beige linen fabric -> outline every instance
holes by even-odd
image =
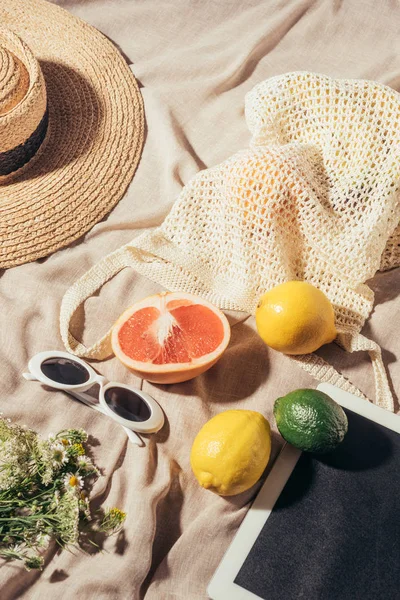
[[[58,330],[60,302],[66,289],[107,253],[120,247],[142,231],[161,224],[184,184],[202,168],[215,165],[250,142],[243,114],[245,93],[263,79],[289,71],[305,70],[325,73],[329,76],[374,79],[400,90],[400,41],[397,30],[400,8],[389,2],[366,1],[345,3],[301,1],[216,3],[210,0],[199,3],[134,2],[130,0],[70,0],[59,4],[90,22],[115,41],[134,65],[135,74],[141,83],[147,118],[147,137],[141,162],[127,195],[104,221],[96,225],[82,240],[46,259],[0,273],[1,346],[0,351],[2,394],[0,409],[16,420],[45,434],[67,426],[84,426],[99,443],[94,447],[95,459],[105,474],[95,487],[96,502],[118,506],[129,513],[123,536],[107,540],[103,554],[53,553],[42,574],[25,572],[16,564],[1,566],[0,575],[1,599],[135,599],[157,600],[206,598],[206,586],[243,517],[257,488],[227,501],[199,488],[190,471],[188,451],[199,427],[215,413],[233,407],[259,410],[272,421],[273,400],[295,388],[315,385],[315,381],[285,357],[266,348],[255,333],[253,320],[240,313],[229,313],[233,338],[225,355],[213,369],[191,382],[170,386],[156,386],[137,380],[113,359],[97,364],[99,371],[109,378],[141,385],[158,400],[166,413],[167,423],[159,434],[147,437],[145,449],[131,445],[120,427],[64,395],[23,380],[21,375],[31,355],[44,349],[63,348]],[[124,270],[77,314],[73,329],[77,335],[85,323],[84,343],[92,344],[127,305],[161,288],[130,270]],[[400,269],[378,274],[369,284],[376,293],[375,310],[362,332],[381,345],[393,390],[400,389],[400,371],[396,361],[399,351],[400,302],[397,297],[400,283]],[[349,354],[332,344],[318,352],[373,398],[373,379],[368,357],[359,353]],[[279,437],[274,433],[273,458],[279,449]]]

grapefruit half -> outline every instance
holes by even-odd
[[[153,383],[176,383],[186,381],[199,375],[215,364],[227,347],[230,337],[230,326],[224,314],[210,303],[194,295],[177,292],[165,292],[144,299],[127,309],[116,322],[113,328],[111,340],[114,353],[118,359],[136,375]]]

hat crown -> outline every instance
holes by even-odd
[[[28,92],[30,81],[29,75],[26,67],[16,55],[8,49],[0,45],[0,115],[3,115],[15,108]]]
[[[24,41],[11,31],[0,25],[0,185],[7,183],[9,176],[13,176],[36,155],[46,135],[48,118],[47,107],[47,98],[45,81],[38,61]]]

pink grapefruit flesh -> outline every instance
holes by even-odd
[[[112,336],[112,345],[115,355],[129,368],[139,376],[156,383],[175,383],[191,379],[208,369],[217,361],[228,345],[230,337],[230,329],[228,321],[221,311],[209,303],[193,295],[181,293],[163,293],[145,299],[131,307],[119,318],[113,329]]]

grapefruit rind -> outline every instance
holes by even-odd
[[[207,301],[194,295],[177,292],[169,292],[147,297],[127,309],[116,322],[112,330],[111,343],[115,355],[124,365],[136,375],[153,383],[179,383],[194,378],[210,368],[216,363],[225,350],[229,343],[231,334],[229,322],[223,313],[216,307]],[[222,340],[215,350],[198,358],[193,358],[188,362],[177,362],[162,364],[154,364],[153,362],[133,360],[121,348],[119,337],[120,330],[134,314],[144,308],[158,307],[168,305],[168,311],[183,306],[187,306],[192,304],[207,307],[217,316],[223,328],[223,335]]]

